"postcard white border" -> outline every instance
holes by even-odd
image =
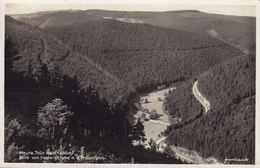
[[[1,36],[0,45],[0,65],[1,69],[0,82],[0,90],[1,94],[0,99],[0,168],[5,167],[36,167],[38,168],[55,167],[59,168],[64,167],[75,167],[79,168],[84,167],[116,167],[137,167],[141,168],[146,167],[160,167],[162,168],[175,167],[236,167],[240,168],[249,167],[260,167],[260,141],[259,134],[260,130],[259,115],[260,106],[259,102],[260,98],[259,99],[260,73],[260,57],[259,59],[260,48],[259,41],[260,43],[259,30],[256,34],[257,36],[257,40],[256,47],[257,45],[256,54],[256,88],[257,86],[256,95],[256,127],[255,160],[255,165],[182,165],[176,164],[172,165],[160,164],[132,164],[134,165],[128,164],[62,164],[54,163],[56,164],[46,163],[4,163],[4,27],[5,3],[79,3],[102,4],[160,4],[169,4],[200,5],[255,5],[256,7],[257,31],[260,27],[260,1],[250,0],[186,0],[128,0],[66,0],[7,0],[5,1],[0,1],[0,38]]]

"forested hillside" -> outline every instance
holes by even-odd
[[[114,21],[110,20],[96,21],[90,21],[85,23],[68,26],[63,26],[45,29],[45,32],[35,27],[30,26],[14,20],[7,18],[6,25],[7,30],[6,37],[11,39],[19,49],[19,54],[24,56],[19,60],[14,63],[17,70],[26,72],[35,76],[39,73],[37,67],[42,64],[46,64],[50,70],[55,66],[63,73],[72,77],[76,76],[79,80],[82,87],[85,88],[92,86],[100,90],[100,95],[108,100],[112,104],[122,101],[137,90],[150,89],[161,84],[169,83],[187,79],[194,75],[198,74],[217,64],[241,54],[240,51],[218,40],[205,36],[168,29],[161,28],[143,24],[133,24]]]
[[[234,158],[249,159],[248,163],[254,163],[255,135],[255,56],[251,55],[246,55],[235,58],[224,63],[220,64],[201,75],[198,80],[198,88],[205,97],[209,100],[211,107],[207,113],[193,122],[180,126],[172,126],[167,130],[170,131],[168,137],[168,143],[184,147],[195,150],[202,154],[205,157],[213,156],[222,161],[226,158]],[[194,103],[194,98],[191,93],[191,86],[186,86],[181,90],[189,90],[191,94],[185,94],[181,96],[175,92],[169,93],[169,97],[166,99],[166,103],[168,110],[178,114],[180,109],[185,109],[187,104],[191,104],[189,110],[182,110],[182,116],[186,117],[192,111],[196,111],[203,110],[191,105]]]
[[[169,91],[169,92],[166,97],[163,105],[164,109],[170,116],[170,121],[174,126],[175,127],[183,127],[181,126],[186,125],[189,123],[202,116],[203,114],[203,107],[191,93],[192,93],[192,87],[194,83],[194,79],[193,81],[192,79],[182,84],[177,89],[173,91]],[[180,122],[179,121],[177,125],[176,122],[177,119],[181,121]]]
[[[80,83],[80,87],[84,88],[88,88],[90,86],[94,87],[100,90],[102,97],[106,97],[110,96],[110,99],[117,103],[120,100],[122,100],[122,94],[129,94],[130,89],[127,84],[119,80],[108,72],[104,70],[97,64],[90,59],[84,54],[81,54],[73,50],[59,40],[36,27],[31,26],[15,20],[9,17],[6,17],[6,39],[12,41],[18,51],[17,56],[20,56],[20,59],[17,59],[14,63],[14,68],[16,71],[23,72],[27,75],[32,77],[37,80],[39,75],[42,73],[41,70],[42,65],[46,65],[48,70],[51,71],[56,67],[60,72],[73,78],[75,76],[79,79]]]
[[[231,45],[235,46],[245,52],[255,53],[256,41],[256,21],[255,17],[230,16],[226,15],[214,14],[206,13],[193,10],[186,10],[182,11],[173,11],[154,13],[156,12],[129,12],[123,16],[127,18],[141,19],[144,23],[180,30],[207,35],[220,39]]]
[[[256,39],[255,40],[256,30],[256,21],[255,17],[230,16],[226,15],[211,14],[198,11],[194,10],[172,11],[162,12],[122,11],[96,10],[77,11],[71,10],[65,11],[55,11],[43,13],[30,14],[22,15],[11,15],[14,17],[24,22],[28,23],[32,25],[36,25],[42,28],[61,26],[85,22],[88,20],[101,20],[108,19],[119,20],[128,22],[132,22],[145,23],[157,26],[173,29],[186,31],[210,36],[225,41],[225,42],[238,48],[247,53],[255,53]]]
[[[102,21],[90,21],[86,23],[78,24],[67,26],[56,27],[45,29],[48,32],[54,35],[73,50],[77,51],[82,54],[84,54],[99,64],[104,69],[117,77],[122,81],[129,84],[129,86],[141,90],[144,88],[151,88],[158,85],[187,79],[202,72],[215,65],[229,59],[242,54],[240,51],[218,40],[212,38],[191,33],[162,28],[144,24],[134,24],[108,20]],[[79,74],[79,79],[85,80]]]
[[[106,100],[101,98],[98,91],[90,86],[83,88],[79,83],[76,77],[71,77],[62,73],[54,63],[58,63],[59,57],[54,48],[42,50],[41,40],[49,41],[44,44],[51,43],[55,48],[67,51],[62,44],[58,45],[56,40],[51,41],[46,35],[38,30],[31,27],[7,18],[6,22],[7,24],[5,46],[5,142],[5,162],[68,163],[183,163],[173,157],[168,157],[167,153],[160,153],[146,149],[142,146],[133,146],[132,143],[139,137],[134,133],[137,132],[127,121],[126,116],[127,107],[123,103],[112,106],[110,106]],[[18,72],[19,66],[25,61],[29,61],[25,68]],[[25,46],[21,45],[19,40],[23,41]]]

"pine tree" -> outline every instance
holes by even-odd
[[[144,142],[146,141],[145,135],[144,128],[143,124],[139,118],[137,122],[133,127],[131,135],[133,141],[134,140],[135,140],[139,142],[140,145],[141,141]]]
[[[55,137],[55,133],[63,130],[57,130],[58,126],[59,128],[63,127],[66,128],[68,124],[69,121],[68,120],[73,114],[73,112],[71,112],[69,107],[67,105],[63,105],[63,101],[61,99],[57,98],[55,98],[52,102],[47,104],[43,107],[42,106],[38,112],[38,123],[42,126],[41,133],[42,133],[46,136],[51,137],[52,141],[53,140],[57,137]]]

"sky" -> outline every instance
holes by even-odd
[[[226,1],[218,0],[192,0],[194,1],[188,0],[150,0],[133,0],[129,1],[123,0],[84,0],[86,1],[78,0],[43,0],[6,0],[5,11],[6,14],[21,14],[32,13],[42,11],[62,10],[71,9],[76,10],[99,9],[111,10],[134,11],[162,11],[185,10],[190,10],[188,9],[197,10],[203,12],[219,14],[231,15],[244,16],[256,16],[255,1],[251,0],[224,0]]]

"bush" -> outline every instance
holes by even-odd
[[[153,109],[151,112],[150,117],[149,115],[150,119],[156,120],[155,119],[159,118],[159,115],[158,115],[156,110]]]
[[[144,113],[142,113],[140,117],[141,119],[145,119],[146,118],[146,114]]]

